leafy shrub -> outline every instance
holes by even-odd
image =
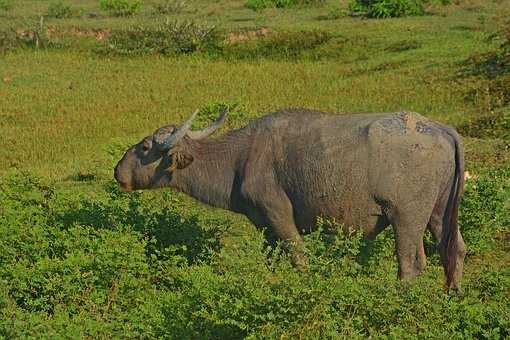
[[[116,16],[130,16],[135,14],[141,9],[142,5],[142,0],[100,0],[100,8],[107,11]]]
[[[146,242],[135,233],[119,226],[124,232],[96,229],[92,227],[75,225],[66,227],[56,220],[52,206],[58,198],[52,188],[29,176],[22,174],[3,178],[0,184],[0,245],[1,249],[0,280],[4,288],[0,292],[0,300],[7,304],[0,307],[0,333],[9,337],[28,337],[43,333],[48,335],[57,333],[76,335],[79,330],[77,318],[83,325],[82,333],[96,338],[100,334],[113,334],[126,326],[123,334],[133,336],[143,331],[133,321],[145,317],[141,300],[142,296],[137,289],[150,289],[144,250]],[[102,330],[98,328],[96,316],[104,319]],[[150,292],[144,299],[150,298]]]
[[[255,10],[260,10],[266,8],[274,7],[279,8],[287,8],[297,6],[317,6],[325,4],[325,0],[247,0],[246,7]]]
[[[47,16],[61,19],[64,18],[68,18],[72,16],[73,15],[73,11],[71,5],[66,3],[63,1],[59,1],[50,4],[47,11]]]
[[[351,0],[349,4],[350,10],[355,14],[359,14],[374,18],[380,18],[397,17],[419,15],[423,15],[425,12],[424,8],[425,0]]]
[[[205,26],[199,25],[193,22],[167,22],[155,28],[137,27],[113,31],[106,41],[106,48],[104,51],[117,54],[131,55],[144,54],[161,54],[165,55],[182,54],[188,54],[200,52],[214,53],[218,48],[219,40],[216,29],[211,26]]]
[[[163,0],[153,5],[154,9],[155,12],[161,14],[173,14],[180,13],[186,10],[187,6],[187,1],[185,0]]]

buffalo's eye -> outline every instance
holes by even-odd
[[[146,152],[151,148],[151,144],[148,140],[144,140],[142,145],[142,149],[145,153]]]

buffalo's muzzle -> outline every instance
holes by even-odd
[[[129,192],[133,191],[133,190],[129,184],[125,181],[121,180],[120,175],[119,177],[118,163],[115,167],[114,172],[114,177],[118,184],[122,192]]]

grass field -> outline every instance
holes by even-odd
[[[45,18],[41,34],[46,48],[34,48],[27,37],[20,46],[18,37],[37,29],[39,17],[46,14],[50,1],[18,0],[0,16],[0,337],[87,338],[278,338],[488,338],[510,338],[510,89],[508,51],[504,49],[510,2],[505,0],[468,0],[446,6],[431,6],[425,16],[378,20],[344,15],[348,3],[328,1],[320,7],[250,11],[242,1],[188,1],[183,12],[155,15],[150,1],[133,17],[112,17],[99,9],[98,0],[70,1],[74,14],[68,19]],[[463,297],[446,296],[442,291],[443,273],[431,239],[427,234],[428,266],[423,276],[411,284],[397,282],[393,235],[388,229],[374,243],[365,243],[358,234],[348,239],[316,232],[306,238],[311,267],[307,274],[296,271],[282,252],[266,248],[262,235],[242,216],[209,208],[171,190],[121,194],[113,181],[113,167],[127,147],[164,124],[181,121],[197,108],[214,108],[220,103],[235,105],[234,115],[225,128],[236,128],[265,113],[284,107],[306,107],[335,112],[388,112],[408,109],[456,127],[463,135],[470,178],[461,210],[460,227],[468,246]],[[141,25],[149,30],[175,20],[216,26],[218,50],[183,54],[135,53],[124,56],[107,49],[115,32]],[[308,48],[302,39],[315,39],[317,32],[328,38]],[[241,40],[264,29],[270,36]],[[484,61],[490,53],[501,61],[490,65]],[[332,10],[344,14],[331,18]]]

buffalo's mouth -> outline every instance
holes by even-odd
[[[114,177],[118,184],[122,192],[132,192],[133,190],[133,189],[130,184],[125,181],[124,181],[120,179],[124,179],[119,175],[118,169],[119,165],[118,164],[115,166],[114,173]]]

